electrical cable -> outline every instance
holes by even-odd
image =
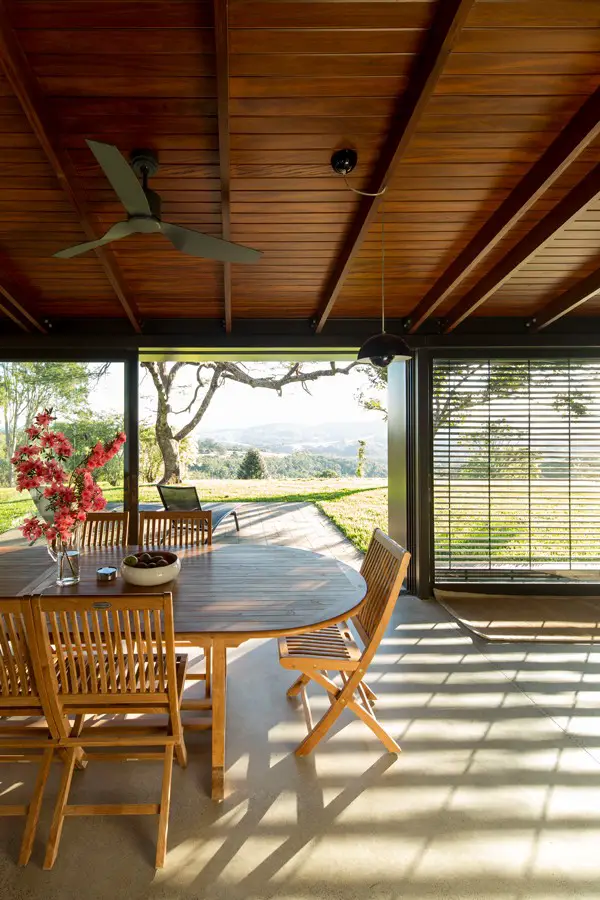
[[[387,191],[387,186],[380,191],[375,193],[368,192],[357,189],[351,186],[349,183],[346,175],[343,175],[345,183],[348,189],[356,194],[363,196],[372,197],[378,197],[383,195]]]

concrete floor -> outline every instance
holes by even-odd
[[[403,595],[371,671],[370,682],[379,695],[378,714],[404,747],[400,758],[386,754],[365,725],[346,714],[328,739],[308,759],[298,760],[292,752],[306,731],[301,710],[284,696],[290,677],[278,666],[274,641],[250,641],[231,654],[228,703],[227,798],[220,806],[208,800],[209,736],[196,733],[188,738],[189,768],[174,771],[167,866],[157,874],[153,868],[156,822],[152,817],[67,820],[57,863],[52,872],[42,872],[41,861],[60,769],[55,765],[31,863],[23,870],[16,867],[22,820],[0,818],[0,897],[52,900],[71,898],[241,900],[245,898],[296,900],[402,900],[413,897],[449,900],[558,900],[564,898],[600,899],[600,718],[599,714],[600,652],[586,645],[492,645],[467,636],[439,605]],[[275,540],[356,557],[334,528],[309,505],[256,504],[245,510],[240,540]],[[157,802],[160,789],[160,763],[89,764],[87,771],[76,773],[71,802]],[[14,804],[31,780],[31,766],[2,766],[0,792]],[[326,700],[314,691],[314,712],[324,711]],[[227,528],[221,539],[238,540]]]

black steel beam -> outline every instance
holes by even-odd
[[[325,334],[315,335],[307,321],[283,319],[236,319],[235,335],[225,334],[220,320],[150,320],[144,324],[144,334],[132,334],[124,320],[93,320],[85,323],[75,320],[54,321],[49,334],[45,336],[3,329],[0,335],[0,359],[31,358],[31,353],[36,353],[36,358],[54,359],[121,360],[129,353],[162,354],[189,352],[251,353],[271,351],[285,357],[286,351],[326,358],[329,351],[353,353],[368,336],[380,330],[380,321],[372,319],[336,319],[331,320]],[[431,319],[418,334],[407,336],[407,341],[412,348],[503,348],[584,347],[600,349],[600,318],[575,316],[561,321],[537,334],[530,324],[530,317],[509,318],[473,317],[456,332],[441,335],[438,323]],[[388,321],[389,332],[403,333],[403,319]]]

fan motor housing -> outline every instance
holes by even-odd
[[[148,178],[155,175],[159,168],[158,156],[155,151],[148,149],[133,149],[130,155],[131,166],[138,177],[142,177],[145,173]]]

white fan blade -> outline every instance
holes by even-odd
[[[123,222],[118,222],[107,231],[104,236],[96,240],[80,244],[55,253],[54,256],[59,258],[68,259],[109,243],[127,237],[132,234],[137,233],[137,229],[134,222],[125,221]]]
[[[152,211],[143,189],[135,173],[127,161],[115,146],[90,140],[86,140],[87,144],[93,153],[118,197],[130,216],[141,215],[151,215]]]
[[[175,225],[161,222],[161,230],[177,249],[189,255],[233,263],[257,263],[263,254],[256,250],[195,231]]]

